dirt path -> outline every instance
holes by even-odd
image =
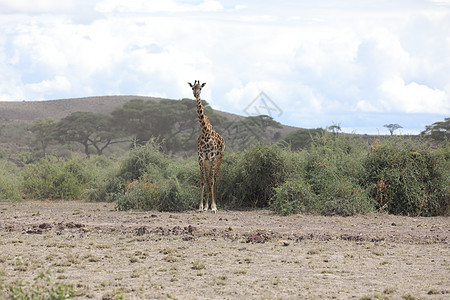
[[[316,299],[320,298],[409,299],[427,298],[450,299],[450,219],[445,217],[429,218],[400,217],[376,214],[346,218],[296,215],[288,217],[279,216],[267,211],[220,211],[216,214],[206,213],[116,212],[113,204],[76,202],[34,202],[18,203],[0,202],[0,283],[3,287],[3,297],[9,296],[6,288],[22,285],[26,291],[36,289],[34,278],[42,272],[51,276],[50,286],[57,287],[72,285],[76,299],[162,299],[166,298],[187,299]]]

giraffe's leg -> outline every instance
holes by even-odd
[[[202,212],[203,210],[203,206],[204,188],[205,181],[204,178],[204,170],[203,163],[200,159],[199,161],[200,167],[200,176],[201,194],[201,198],[199,206],[199,211]]]
[[[217,158],[217,159],[214,165],[213,170],[212,181],[213,179],[212,186],[212,209],[214,212],[215,213],[217,212],[216,201],[215,189],[216,187],[216,178],[219,171],[220,166],[222,162],[223,157],[223,153],[221,153]]]
[[[209,197],[210,193],[211,179],[211,169],[209,165],[205,168],[206,178],[206,184],[207,188],[206,193],[206,201],[205,205],[206,205],[204,209],[206,212],[209,208]]]
[[[217,209],[215,199],[215,181],[214,174],[211,179],[211,193],[212,197],[211,202],[211,209],[215,214],[217,211]]]

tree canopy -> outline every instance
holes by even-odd
[[[177,150],[185,150],[190,147],[194,147],[196,139],[195,134],[201,131],[198,122],[196,104],[195,100],[185,99],[178,101],[163,99],[158,102],[151,100],[147,101],[137,100],[132,100],[121,107],[116,109],[111,113],[116,126],[121,127],[128,134],[134,136],[137,144],[143,145],[152,138],[156,138],[166,152],[171,152]],[[219,125],[225,118],[215,114],[206,101],[202,101],[207,114],[214,125]]]
[[[403,128],[401,125],[397,124],[386,124],[382,126],[388,128],[389,131],[392,136],[394,132],[394,131],[398,129]]]
[[[113,129],[117,127],[113,124],[111,116],[99,113],[85,112],[75,112],[59,121],[56,127],[55,133],[59,141],[64,142],[76,142],[82,144],[86,155],[90,156],[91,152],[90,147],[95,148],[97,154],[102,155],[105,148],[114,143],[123,142],[121,141],[113,141],[117,138],[121,136],[121,132]]]
[[[40,146],[42,150],[44,157],[46,154],[46,149],[49,144],[54,138],[54,132],[56,128],[57,121],[53,118],[43,119],[39,118],[34,120],[30,127],[28,128],[34,135],[34,139]]]
[[[450,139],[450,118],[445,118],[445,120],[444,121],[436,122],[431,125],[427,125],[426,128],[421,134],[428,136],[437,141],[443,141],[446,139]]]

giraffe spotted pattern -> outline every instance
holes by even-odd
[[[208,210],[209,208],[209,194],[211,191],[211,210],[216,213],[217,210],[215,196],[215,184],[217,175],[223,158],[225,146],[225,142],[222,136],[214,130],[209,120],[204,111],[200,98],[201,89],[205,86],[206,83],[201,84],[197,79],[194,84],[188,83],[191,87],[197,103],[197,109],[199,121],[202,132],[197,141],[198,157],[200,169],[201,197],[199,207],[199,211]],[[205,181],[207,186],[206,193],[206,202],[204,206],[204,193]]]

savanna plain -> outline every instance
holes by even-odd
[[[116,211],[113,203],[96,203],[80,201],[28,201],[24,202],[0,202],[0,286],[2,299],[169,299],[446,299],[450,299],[450,223],[448,217],[407,217],[376,213],[364,214],[349,217],[302,215],[281,216],[267,210],[228,211],[220,209],[217,213],[189,211],[180,213],[149,211]]]

